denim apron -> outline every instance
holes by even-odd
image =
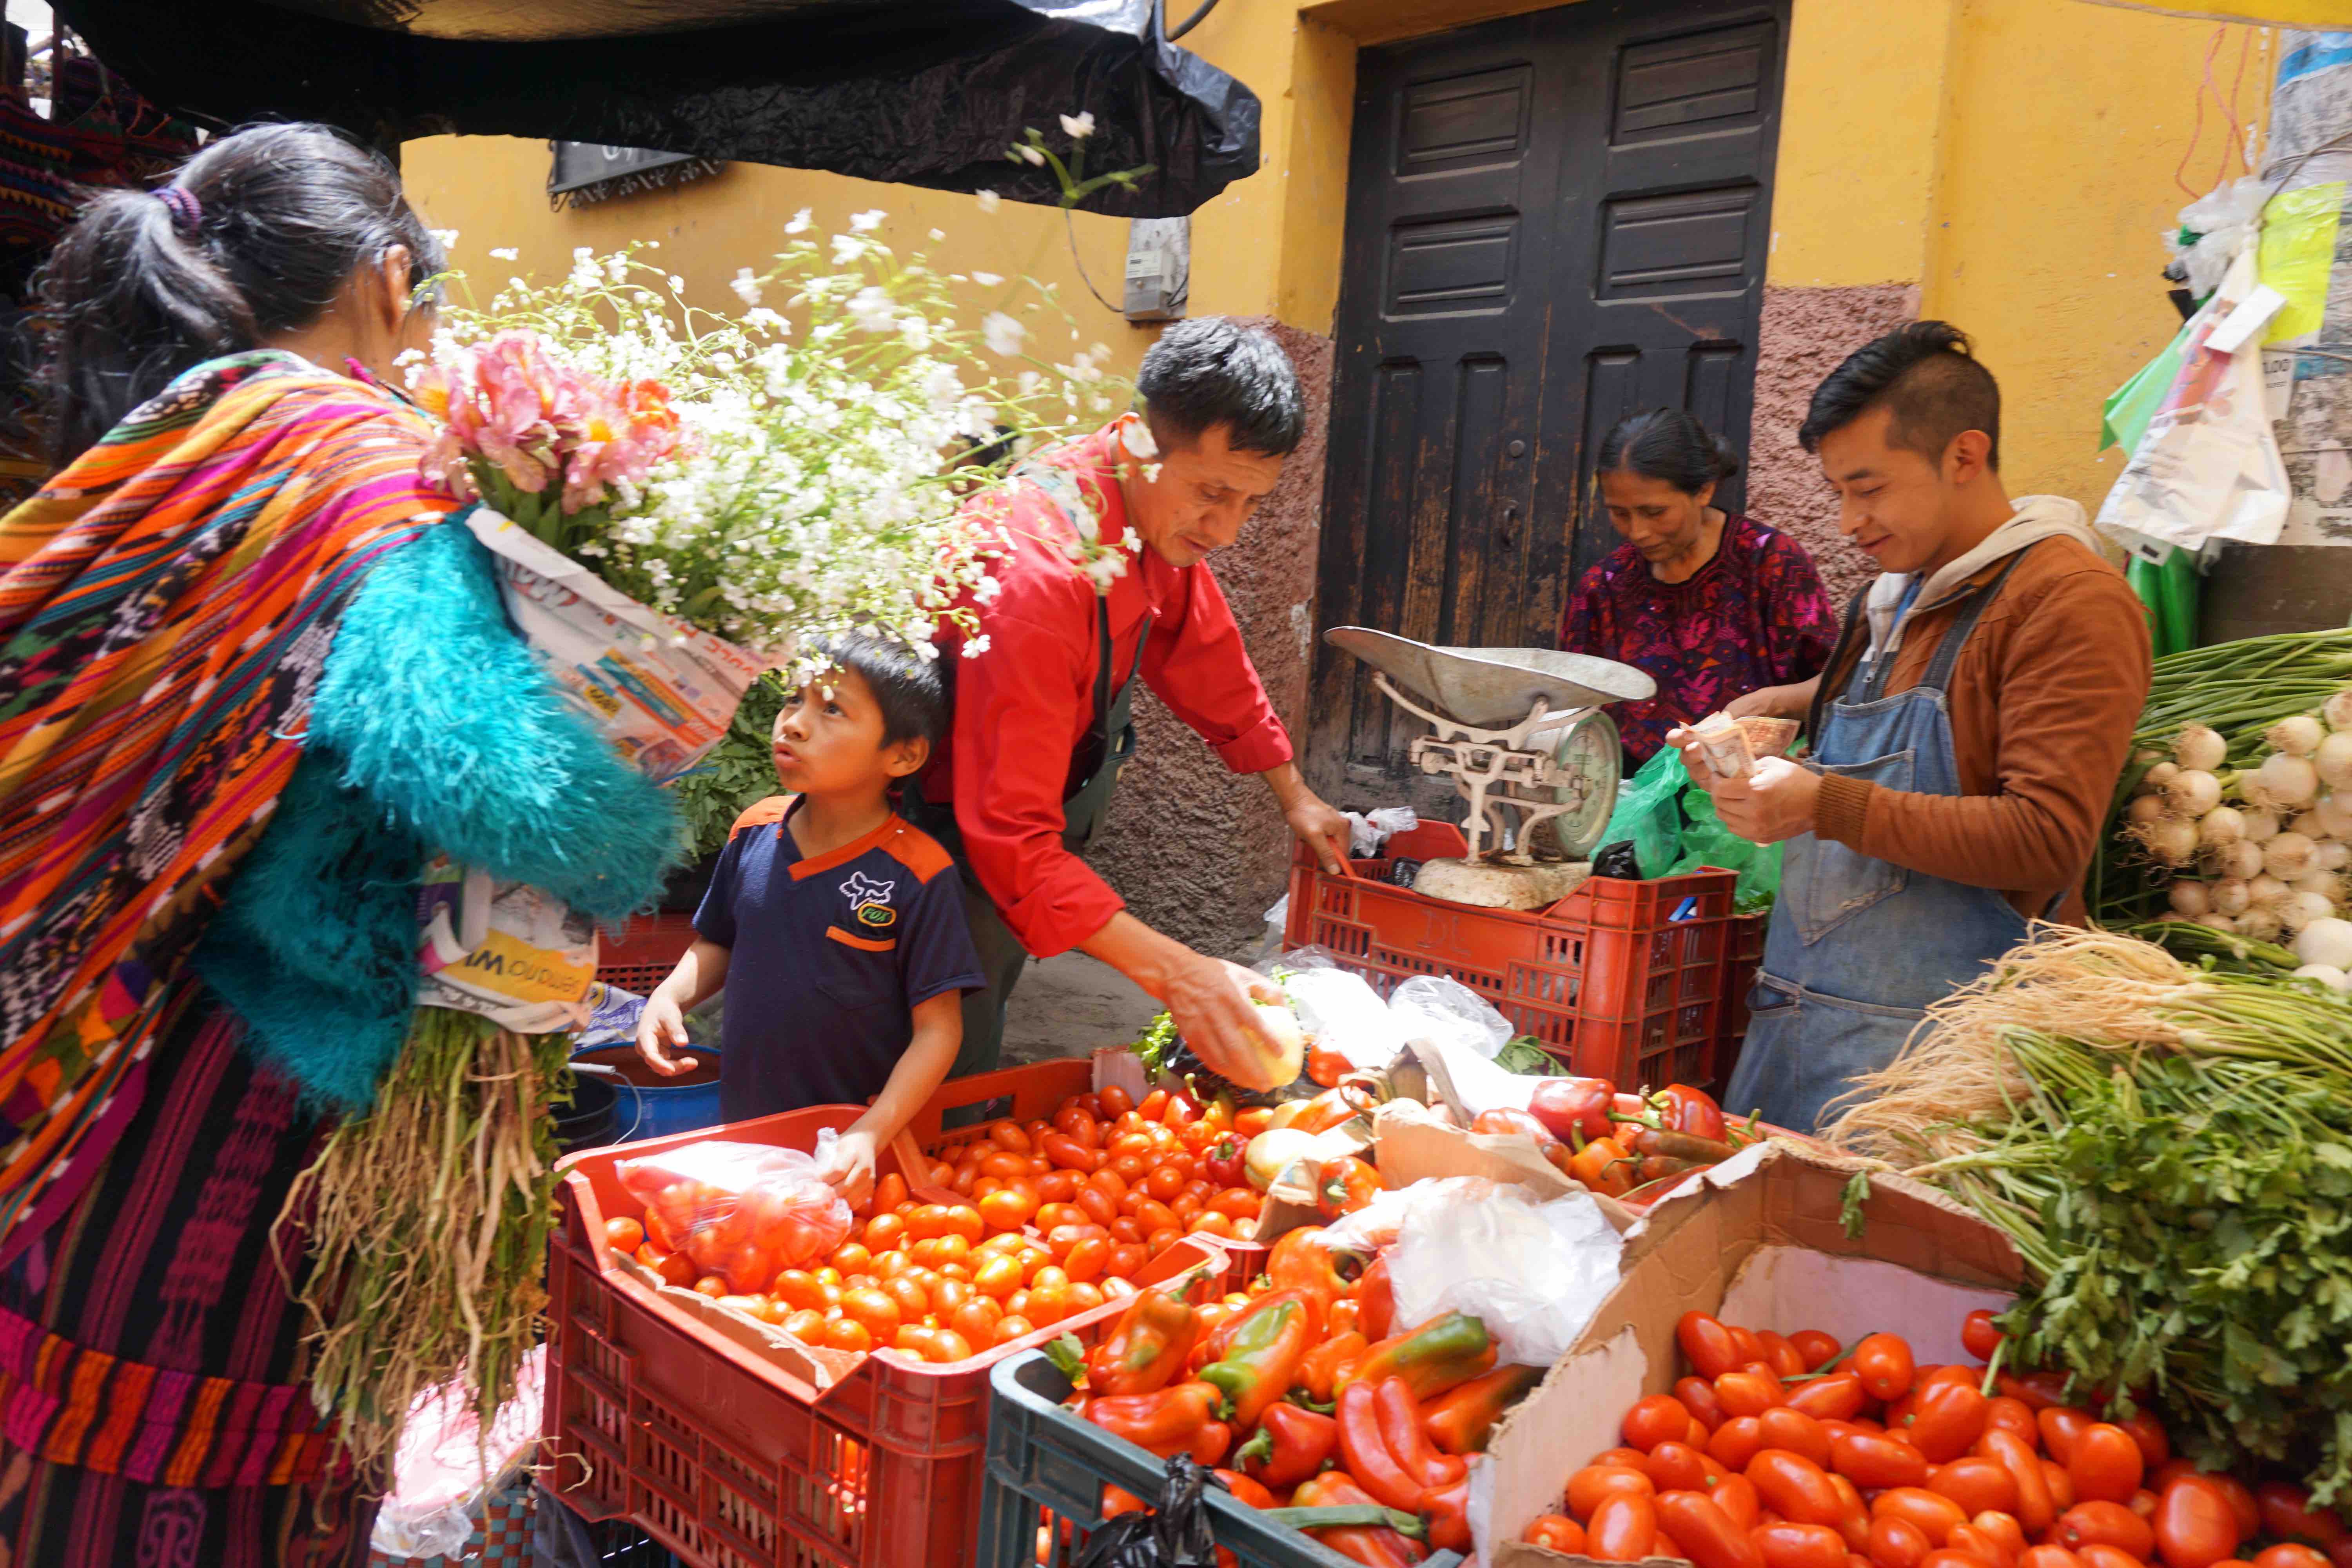
[[[964,911],[988,985],[964,994],[962,1041],[950,1076],[960,1078],[995,1069],[1000,1058],[1008,1000],[1030,956],[973,872],[966,857],[952,803],[932,803],[916,787],[903,791],[899,814],[950,851],[958,868]],[[1118,778],[1137,748],[1131,701],[1155,616],[1147,612],[1133,663],[1115,680],[1113,642],[1106,595],[1097,594],[1097,666],[1089,730],[1072,757],[1065,792],[1063,846],[1073,854],[1083,854],[1107,817]],[[1075,482],[1062,470],[1042,465],[1015,470],[1056,507],[1076,531],[1076,509],[1086,504]],[[954,659],[941,660],[950,682]]]
[[[2025,937],[2028,922],[2001,894],[1909,869],[1808,834],[1787,841],[1781,885],[1749,1004],[1751,1018],[1737,1068],[1724,1097],[1725,1110],[1741,1115],[1760,1107],[1764,1121],[1800,1131],[1812,1131],[1853,1075],[1883,1069],[1896,1056],[1930,1004],[1979,977],[1986,966]],[[1893,697],[1883,695],[1893,657],[1860,662],[1843,690],[1821,706],[1812,758],[1822,773],[1863,779],[1902,793],[1952,795],[1961,794],[1946,694],[1954,667],[1978,620],[2021,557],[2013,557],[1999,576],[1979,592],[1948,629],[1921,684]],[[1859,596],[1847,622],[1850,637],[1863,608]]]

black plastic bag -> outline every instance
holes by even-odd
[[[1093,1532],[1075,1568],[1214,1568],[1215,1548],[1204,1493],[1211,1480],[1208,1471],[1184,1454],[1168,1460],[1166,1478],[1151,1510],[1120,1515]]]
[[[1637,880],[1643,878],[1633,841],[1628,838],[1602,847],[1594,857],[1592,875],[1605,879]]]

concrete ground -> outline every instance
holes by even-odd
[[[1042,1060],[1088,1056],[1096,1047],[1128,1045],[1139,1037],[1160,1010],[1157,1003],[1117,971],[1080,952],[1073,952],[1031,963],[1009,1000],[1002,1065],[1009,1067]]]

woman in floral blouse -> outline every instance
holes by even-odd
[[[1766,689],[1796,687],[1805,690],[1827,661],[1839,626],[1808,553],[1786,535],[1711,504],[1717,483],[1739,470],[1736,451],[1684,411],[1663,407],[1628,416],[1602,442],[1596,468],[1606,513],[1623,543],[1584,576],[1565,609],[1559,637],[1561,649],[1614,659],[1649,672],[1658,684],[1654,699],[1612,705],[1631,764],[1638,766],[1660,750],[1667,732],[1753,693],[1739,711],[1803,717],[1799,692],[1781,704]]]

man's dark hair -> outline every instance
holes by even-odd
[[[1958,328],[1940,321],[1919,321],[1879,337],[1848,356],[1816,389],[1798,438],[1807,452],[1816,452],[1823,437],[1880,406],[1890,411],[1889,443],[1938,463],[1954,437],[1966,430],[1980,430],[1989,437],[1988,468],[1999,469],[2000,396],[1994,376],[1973,356],[1970,338]]]
[[[1232,448],[1283,458],[1297,448],[1306,430],[1303,402],[1290,361],[1269,335],[1219,316],[1189,319],[1169,327],[1144,356],[1136,380],[1147,421],[1160,445],[1191,446],[1214,426],[1225,426]]]
[[[824,668],[852,670],[863,679],[877,702],[884,723],[883,744],[887,747],[919,739],[936,745],[946,728],[949,704],[939,658],[925,657],[907,642],[860,631],[817,639],[809,651],[824,660]]]

